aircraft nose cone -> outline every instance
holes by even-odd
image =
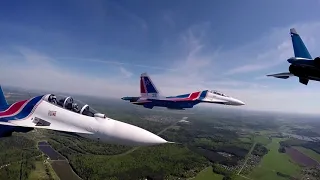
[[[153,133],[139,127],[129,124],[118,121],[112,120],[107,120],[105,123],[107,127],[109,122],[109,127],[103,131],[105,132],[106,138],[105,138],[107,142],[114,142],[117,144],[125,145],[130,146],[149,146],[161,144],[170,143],[169,142]]]
[[[240,100],[236,99],[233,99],[233,101],[234,105],[241,106],[241,105],[245,105],[245,103]]]

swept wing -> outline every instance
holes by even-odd
[[[269,76],[283,79],[287,79],[292,76],[295,76],[289,72],[284,72],[286,73],[281,73],[266,75]]]

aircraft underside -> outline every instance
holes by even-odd
[[[300,83],[307,85],[308,84],[308,80],[320,81],[320,69],[319,69],[315,67],[306,67],[300,66],[290,65],[289,69],[290,73],[300,78],[299,79]]]
[[[182,102],[162,101],[164,100],[156,100],[152,102],[143,103],[138,105],[142,105],[146,108],[152,109],[154,107],[165,107],[169,109],[184,110],[182,109],[189,108],[193,108],[193,106],[199,103],[198,101]]]
[[[28,132],[32,130],[33,130],[33,128],[25,127],[16,127],[12,126],[0,125],[0,137],[7,137],[11,136],[13,132]]]

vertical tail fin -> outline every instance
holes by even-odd
[[[292,43],[294,51],[295,57],[298,57],[312,59],[312,58],[309,52],[300,36],[293,27],[291,30],[290,28],[290,33],[292,41]]]
[[[8,105],[8,104],[5,97],[1,86],[0,87],[0,107],[7,107]]]
[[[148,77],[147,73],[142,73],[140,77],[140,89],[141,97],[150,98],[158,98],[159,96],[159,92],[149,76]]]

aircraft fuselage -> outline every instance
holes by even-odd
[[[154,106],[159,107],[165,107],[169,109],[182,110],[184,110],[186,108],[193,108],[193,106],[199,103],[200,103],[200,101],[196,101],[182,102],[177,102],[162,100],[152,100],[152,102],[142,103],[134,103],[138,105],[142,105],[146,108],[152,109]]]
[[[67,133],[76,134],[82,137],[107,143],[130,146],[147,146],[168,143],[168,142],[155,134],[136,126],[109,118],[105,115],[95,111],[86,104],[80,108],[69,109],[69,107],[77,107],[75,106],[69,106],[70,103],[66,103],[73,98],[69,97],[56,101],[52,101],[52,97],[56,95],[48,94],[46,95],[37,96],[27,100],[19,101],[7,107],[7,108],[0,112],[0,137],[4,137],[11,136],[12,132],[28,132],[35,128],[53,130]],[[63,102],[64,102],[62,106],[57,102]]]
[[[296,61],[289,66],[289,72],[298,77],[305,78],[309,79],[310,80],[320,81],[320,68],[315,65],[313,61],[305,60],[298,60],[300,61]]]

